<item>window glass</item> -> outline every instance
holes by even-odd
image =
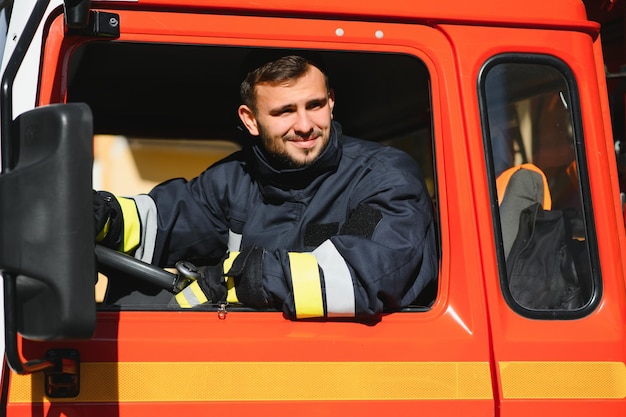
[[[512,307],[523,314],[540,318],[574,317],[583,315],[600,288],[593,276],[592,259],[593,229],[581,130],[577,121],[578,103],[574,85],[567,68],[558,61],[546,58],[532,58],[526,57],[502,57],[491,62],[483,73],[481,80],[481,91],[483,100],[486,150],[496,209],[494,216],[498,248],[502,249],[500,256],[501,283],[505,297]]]
[[[240,103],[239,85],[245,75],[241,69],[251,48],[121,42],[84,44],[71,58],[68,86],[68,101],[89,103],[94,115],[95,145],[94,188],[107,190],[120,195],[131,195],[148,192],[155,184],[174,177],[192,178],[214,162],[240,148],[243,138],[237,110]],[[430,103],[430,88],[429,75],[425,64],[415,57],[403,54],[362,53],[338,51],[315,51],[326,71],[335,94],[334,119],[340,122],[344,133],[402,149],[418,160],[435,207],[436,195]],[[99,294],[109,291],[101,308],[158,309],[171,297],[166,294],[161,299],[158,291],[134,282],[126,277],[117,280],[112,271],[108,281],[102,276]],[[424,310],[432,304],[437,290],[434,285],[422,293],[413,310]],[[111,283],[121,281],[124,285],[114,284],[116,294],[111,296]]]

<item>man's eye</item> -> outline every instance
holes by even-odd
[[[274,111],[272,111],[269,113],[273,116],[281,116],[289,114],[294,112],[294,109],[288,108],[282,108]]]
[[[322,108],[325,106],[326,102],[314,102],[312,103],[311,103],[306,107],[310,110]]]

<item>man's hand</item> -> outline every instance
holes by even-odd
[[[184,308],[192,308],[201,304],[209,303],[213,304],[220,303],[225,303],[227,298],[227,292],[226,281],[223,272],[223,261],[216,265],[205,267],[200,269],[201,275],[199,279],[193,282],[175,296],[169,306]]]
[[[254,307],[268,307],[270,303],[263,288],[263,260],[265,253],[265,249],[254,246],[245,249],[236,257],[226,275],[233,278],[238,300],[246,305]]]
[[[215,266],[204,267],[201,271],[201,276],[198,280],[193,282],[182,291],[174,297],[170,305],[174,307],[191,308],[204,303],[219,304],[230,302],[239,302],[252,307],[266,307],[271,304],[263,289],[262,263],[265,249],[257,247],[249,247],[240,253],[232,252]]]

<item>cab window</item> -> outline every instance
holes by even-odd
[[[240,103],[239,85],[245,75],[240,68],[252,48],[198,45],[154,44],[123,42],[101,43],[94,42],[82,45],[71,59],[67,101],[88,102],[94,115],[95,146],[94,188],[110,191],[118,195],[133,195],[147,192],[158,183],[174,177],[192,178],[212,164],[241,147],[243,137],[237,110]],[[334,118],[340,122],[346,134],[400,148],[414,157],[421,166],[432,201],[436,202],[435,173],[430,108],[429,74],[425,64],[413,55],[336,51],[313,51],[323,63],[336,99]],[[167,305],[172,295],[111,271],[99,277],[98,292],[102,308],[129,309],[159,309]],[[427,310],[433,302],[437,290],[435,285],[425,290],[407,311]]]
[[[499,256],[500,281],[503,294],[510,306],[522,315],[537,318],[573,318],[583,316],[599,297],[600,285],[592,215],[577,91],[571,71],[560,61],[549,57],[506,55],[492,60],[484,67],[479,84],[488,175],[492,191],[494,228]]]

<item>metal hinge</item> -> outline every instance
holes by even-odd
[[[80,359],[79,352],[73,349],[54,349],[47,352],[46,358],[53,366],[44,370],[45,388],[45,395],[50,398],[73,398],[78,396],[80,389]]]
[[[120,16],[114,13],[95,11],[89,11],[89,21],[87,27],[78,29],[72,28],[68,30],[68,34],[82,36],[112,38],[119,38],[120,34]]]

